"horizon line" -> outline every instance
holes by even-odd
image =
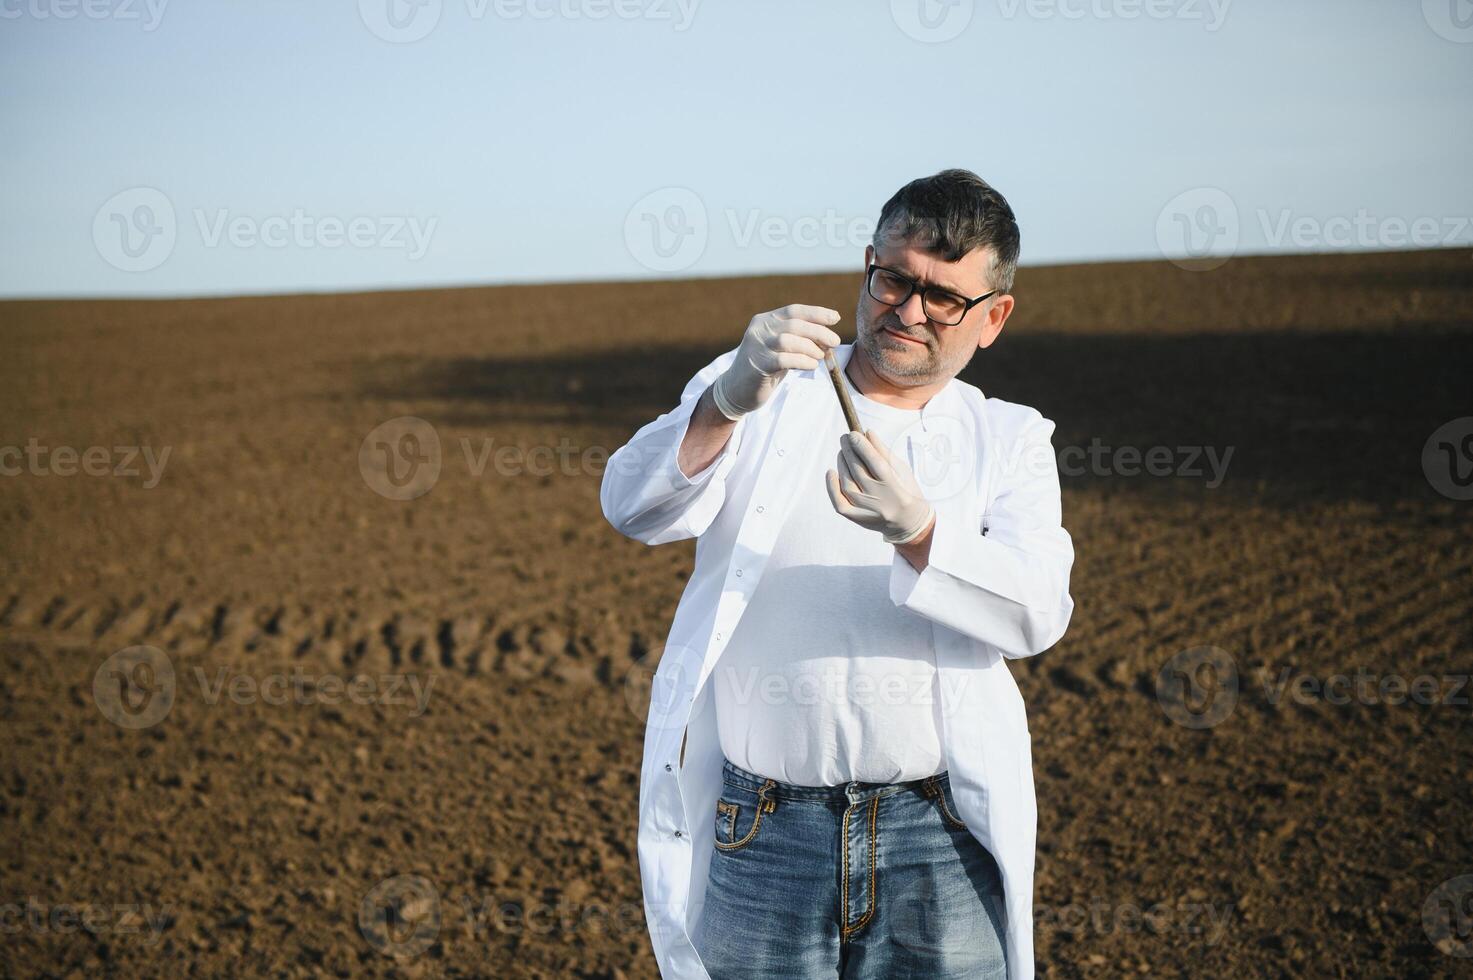
[[[331,287],[291,290],[266,289],[231,292],[222,291],[139,293],[6,294],[0,291],[0,303],[147,302],[347,296],[399,293],[582,285],[586,286],[832,276],[856,274],[858,270],[846,269],[795,271],[766,271],[645,277],[561,278],[469,281],[449,280],[413,285],[389,285],[378,287]],[[1342,256],[1437,254],[1473,250],[1473,245],[1462,244],[1415,248],[1340,248],[1322,251],[1234,252],[1210,272],[1219,270],[1240,259],[1309,259]],[[1182,263],[1223,259],[1222,255],[1208,255],[1190,259],[1152,255],[1020,263],[1018,269],[1046,269],[1149,264],[1175,265],[1187,272]]]

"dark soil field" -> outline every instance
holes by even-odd
[[[650,548],[615,534],[597,499],[604,458],[674,403],[690,374],[736,342],[752,314],[795,301],[836,307],[852,331],[857,274],[208,300],[0,303],[0,570],[0,973],[7,976],[426,975],[652,978],[635,854],[637,783],[647,682],[693,560],[694,542]],[[1012,664],[1029,706],[1039,800],[1037,960],[1043,977],[1450,976],[1472,974],[1473,830],[1473,502],[1441,491],[1452,470],[1430,479],[1423,454],[1438,427],[1473,415],[1473,252],[1238,259],[1211,273],[1154,263],[1023,269],[1009,329],[963,375],[989,394],[1032,405],[1057,422],[1077,610],[1065,639],[1043,656]],[[409,445],[440,468],[428,492],[409,501],[373,464],[376,427],[405,415],[425,420]]]

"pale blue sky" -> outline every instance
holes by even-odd
[[[1315,0],[893,0],[814,3],[690,0],[319,0],[0,0],[0,102],[7,148],[0,156],[0,295],[167,295],[390,288],[418,285],[739,274],[855,268],[878,207],[904,181],[952,165],[976,170],[1008,196],[1021,220],[1024,264],[1183,254],[1199,247],[1221,254],[1473,243],[1473,13],[1466,0]]]

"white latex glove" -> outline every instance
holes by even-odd
[[[717,409],[729,419],[734,420],[761,407],[771,396],[788,370],[808,370],[822,362],[825,350],[836,347],[842,342],[840,336],[828,327],[841,320],[838,312],[827,308],[794,304],[753,317],[741,341],[734,362],[713,384],[713,396]]]
[[[892,455],[881,439],[867,431],[862,435],[852,432],[842,435],[837,470],[826,471],[826,483],[830,498],[837,512],[864,528],[880,531],[885,541],[892,544],[905,544],[921,536],[930,526],[934,511],[907,465]]]

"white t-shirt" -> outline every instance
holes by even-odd
[[[762,776],[804,786],[831,786],[853,781],[889,783],[923,778],[945,770],[931,622],[892,603],[888,589],[895,547],[835,512],[821,478],[801,488],[769,558],[768,565],[712,676],[720,746],[730,762]],[[915,468],[910,436],[926,430],[928,409],[904,410],[862,396],[844,375],[862,425],[882,437],[894,456]],[[824,444],[832,447],[819,473],[834,468],[844,423],[836,410],[837,423]]]

